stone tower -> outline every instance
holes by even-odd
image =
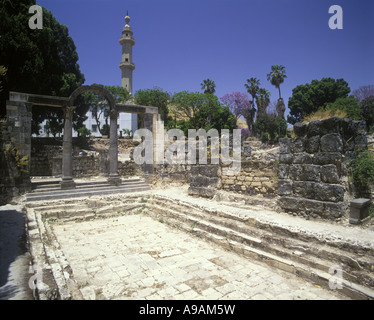
[[[133,33],[131,27],[129,26],[130,18],[127,13],[125,20],[126,24],[122,31],[122,35],[119,41],[122,46],[122,61],[120,64],[120,68],[122,71],[122,87],[127,89],[129,93],[133,94],[132,93],[132,74],[135,67],[134,63],[132,61],[132,46],[136,43],[133,37]]]

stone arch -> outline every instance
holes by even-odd
[[[104,96],[108,102],[110,107],[110,136],[109,159],[109,175],[108,182],[111,184],[120,184],[121,180],[118,174],[118,150],[117,123],[118,113],[115,100],[108,90],[98,85],[84,85],[76,89],[70,96],[64,109],[65,117],[64,131],[63,150],[62,177],[61,184],[61,188],[74,188],[75,184],[72,177],[72,120],[75,107],[74,102],[78,96],[85,92],[93,92]]]
[[[97,85],[83,85],[79,87],[69,96],[68,106],[72,107],[73,106],[75,101],[78,96],[85,92],[93,92],[101,95],[105,97],[109,104],[111,110],[115,110],[116,108],[116,102],[114,98],[110,93],[109,91],[102,87]]]

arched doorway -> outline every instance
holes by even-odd
[[[74,102],[78,96],[85,92],[93,92],[105,97],[109,104],[110,108],[110,135],[109,158],[109,174],[108,183],[114,185],[118,185],[122,182],[118,173],[118,146],[117,125],[118,113],[114,97],[104,88],[97,85],[85,85],[76,89],[70,96],[66,106],[64,108],[64,119],[65,117],[64,126],[63,146],[62,167],[62,178],[60,184],[62,189],[75,188],[75,183],[73,179],[72,160],[72,122],[74,110],[75,109]]]

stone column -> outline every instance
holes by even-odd
[[[61,189],[75,188],[75,183],[72,176],[72,123],[73,115],[75,107],[73,106],[71,107],[65,107],[64,112],[64,126],[63,145],[62,168],[62,179],[60,183]]]
[[[117,185],[121,184],[121,180],[119,175],[118,174],[118,141],[117,126],[118,112],[116,109],[112,109],[111,111],[110,109],[110,136],[109,159],[109,174],[108,183],[112,185]]]

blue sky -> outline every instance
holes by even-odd
[[[271,65],[280,64],[285,66],[288,77],[281,86],[282,95],[286,103],[297,85],[325,77],[344,78],[353,90],[363,85],[374,84],[374,1],[369,0],[185,0],[44,0],[37,3],[52,11],[59,22],[68,26],[70,35],[76,44],[81,69],[86,79],[86,84],[99,83],[110,85],[121,85],[121,72],[118,65],[121,60],[121,48],[119,41],[127,9],[131,18],[130,25],[134,33],[133,61],[136,67],[133,74],[133,91],[157,86],[169,92],[188,91],[202,91],[200,84],[203,79],[210,78],[216,82],[216,95],[220,97],[234,91],[246,92],[244,84],[249,77],[260,78],[261,86],[271,91],[271,101],[277,100],[279,91],[266,80],[266,74],[270,72]],[[330,30],[327,23],[331,16],[328,12],[330,6],[335,4],[343,7],[343,30]]]

